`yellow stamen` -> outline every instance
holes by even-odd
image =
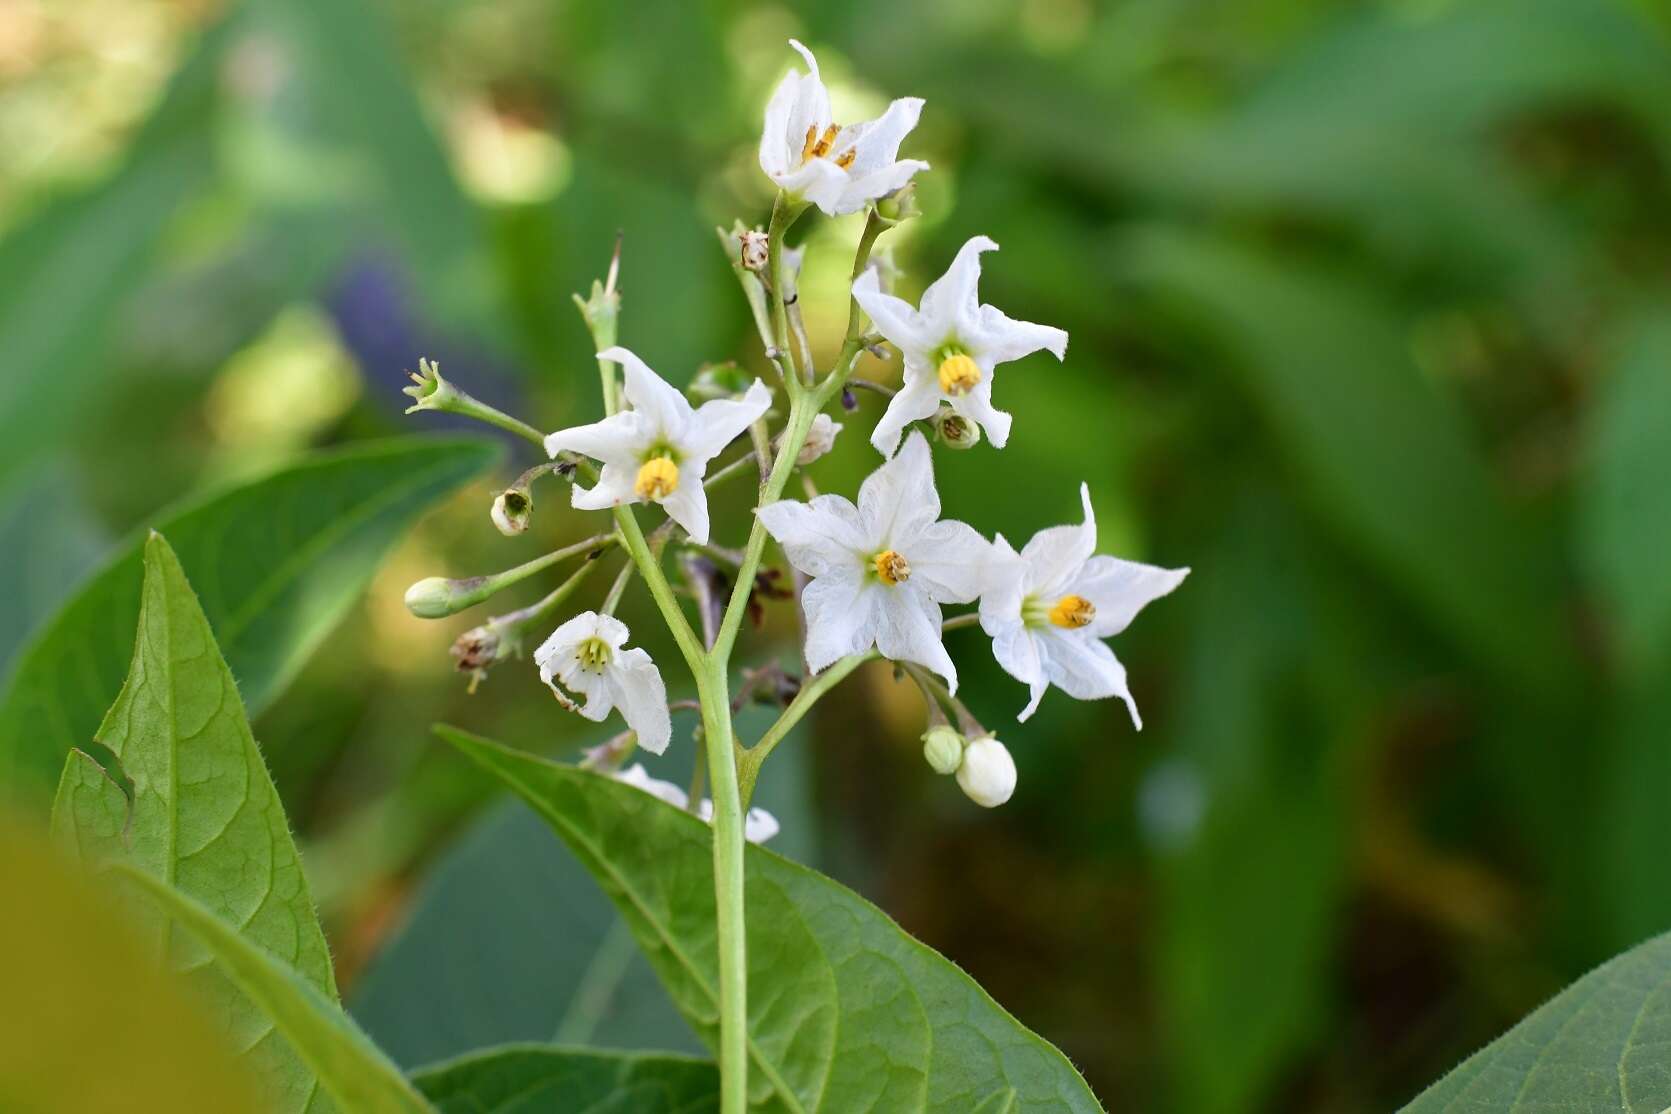
[[[659,501],[674,493],[678,489],[679,473],[677,465],[668,457],[658,456],[645,461],[638,472],[635,484],[635,493],[645,500]]]
[[[842,169],[847,169],[853,164],[856,158],[856,148],[852,148],[834,159],[835,164]]]
[[[1060,598],[1048,613],[1048,618],[1051,623],[1059,627],[1072,629],[1085,627],[1094,621],[1097,610],[1091,601],[1081,596],[1071,594]]]
[[[973,359],[966,354],[958,353],[946,357],[940,364],[938,370],[938,378],[942,391],[949,395],[960,396],[973,389],[981,381],[981,371]]]
[[[801,155],[801,163],[805,163],[813,157],[813,151],[817,138],[817,132],[816,125],[808,125]]]
[[[800,162],[804,164],[812,159],[825,157],[829,153],[840,130],[837,125],[831,123],[820,137],[817,131],[816,125],[809,125],[803,144]],[[838,160],[838,165],[848,166],[852,160],[852,154],[842,156],[848,161],[844,164]]]
[[[880,579],[888,585],[897,585],[908,580],[911,574],[910,566],[906,558],[898,552],[890,549],[879,553],[874,560],[874,566]]]
[[[612,655],[609,646],[601,639],[594,637],[583,641],[577,651],[577,658],[583,668],[595,672],[600,671],[609,661]]]

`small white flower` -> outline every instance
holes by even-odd
[[[883,336],[903,353],[905,380],[873,432],[872,443],[884,456],[892,454],[905,425],[932,416],[943,399],[960,416],[978,423],[997,449],[1006,445],[1012,416],[992,406],[992,385],[995,366],[1047,349],[1060,360],[1064,358],[1069,335],[1059,328],[1012,320],[994,307],[979,304],[980,254],[999,246],[985,236],[975,236],[962,247],[947,272],[924,291],[918,308],[881,290],[876,272],[867,270],[853,283],[852,294]]]
[[[757,511],[770,534],[781,543],[790,563],[812,579],[802,597],[808,624],[806,656],[809,669],[817,671],[844,656],[876,647],[884,658],[920,664],[941,675],[956,690],[956,670],[941,640],[941,604],[970,602],[978,595],[991,545],[961,521],[939,521],[941,503],[933,482],[930,448],[923,437],[914,432],[898,455],[871,474],[860,488],[858,506],[837,495],[821,495],[807,503],[784,500]]]
[[[632,407],[598,422],[553,433],[545,438],[545,450],[554,457],[563,451],[576,451],[603,463],[597,484],[588,490],[574,486],[571,501],[576,508],[592,510],[647,501],[656,502],[698,543],[707,543],[710,530],[707,500],[702,481],[709,462],[765,412],[770,404],[770,392],[757,378],[741,400],[720,399],[707,402],[698,409],[629,350],[616,346],[599,353],[597,358],[622,364],[625,372],[624,393]]]
[[[903,187],[917,171],[929,168],[925,161],[897,159],[898,146],[918,121],[923,103],[919,98],[895,99],[879,119],[843,127],[833,123],[828,94],[811,51],[792,39],[789,44],[803,56],[811,73],[792,71],[780,83],[767,106],[759,153],[761,169],[787,194],[816,205],[830,217],[856,212],[870,202]]]
[[[1017,782],[1017,771],[1012,758],[1007,749],[996,738],[988,736],[971,741],[964,751],[961,764],[956,771],[956,780],[967,796],[981,807],[994,808],[1010,799]]]
[[[671,782],[652,777],[640,762],[609,775],[616,780],[635,787],[679,809],[688,808],[688,797],[684,789]],[[759,844],[771,839],[781,830],[779,822],[772,814],[761,808],[750,808],[745,816],[744,827],[745,840]],[[698,803],[697,816],[705,822],[712,824],[713,807],[711,799],[706,798]]]
[[[1078,700],[1121,697],[1139,730],[1142,722],[1127,686],[1124,668],[1102,640],[1122,632],[1146,604],[1171,592],[1191,570],[1167,569],[1108,556],[1095,556],[1096,527],[1087,484],[1081,485],[1085,523],[1040,530],[1018,555],[1001,535],[997,538],[980,604],[980,624],[993,641],[994,654],[1003,669],[1029,686],[1031,699],[1018,718],[1029,719],[1052,682]]]
[[[835,422],[827,413],[819,413],[813,420],[806,438],[796,458],[798,466],[806,466],[821,458],[832,450],[837,436],[844,427],[842,423]],[[778,443],[783,439],[779,436]]]
[[[559,626],[536,651],[534,657],[542,679],[565,705],[590,720],[602,722],[612,709],[619,709],[629,728],[637,734],[639,744],[655,755],[665,752],[671,736],[671,720],[663,679],[647,652],[641,648],[623,649],[629,635],[627,626],[614,617],[586,611]],[[566,696],[564,689],[585,701],[578,707]]]

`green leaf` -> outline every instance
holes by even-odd
[[[489,1049],[415,1072],[412,1081],[444,1114],[544,1114],[558,1110],[568,1114],[702,1114],[718,1110],[718,1072],[711,1061],[666,1055],[613,1053],[528,1044]]]
[[[550,837],[543,821],[514,800],[484,818],[438,862],[413,900],[409,919],[356,982],[349,1010],[394,1061],[409,1067],[516,1040],[695,1052],[699,1047],[613,908],[569,850]]]
[[[117,876],[133,882],[170,917],[199,939],[238,988],[266,1014],[296,1049],[340,1107],[355,1114],[424,1114],[434,1109],[345,1014],[311,982],[255,945],[204,905],[144,871],[120,864],[111,868]]]
[[[87,862],[126,864],[180,890],[238,928],[247,943],[294,969],[321,995],[336,997],[330,956],[282,808],[243,713],[237,687],[174,553],[160,535],[152,534],[145,547],[143,596],[132,668],[97,737],[115,761],[108,770],[79,750],[68,757],[53,811],[53,833]],[[173,941],[163,920],[151,924],[157,946],[176,968],[193,972],[237,1047],[247,1051],[265,1081],[276,1111],[319,1110],[315,1082],[291,1049],[273,1038],[271,1022],[223,982],[221,969],[205,970],[202,954]]]
[[[493,462],[498,450],[488,442],[413,438],[374,443],[323,454],[158,515],[154,527],[167,535],[194,586],[249,708],[257,713],[277,694],[362,591],[383,555],[419,513]],[[81,589],[20,655],[0,698],[0,793],[45,808],[70,748],[85,745],[120,689],[140,605],[142,539],[135,539]]]
[[[1650,672],[1671,657],[1671,577],[1666,576],[1666,553],[1671,550],[1671,397],[1671,313],[1662,309],[1641,315],[1626,328],[1609,373],[1601,382],[1590,425],[1588,482],[1582,507],[1584,532],[1581,536],[1590,579],[1607,605],[1627,664],[1638,672]]]
[[[1473,1111],[1512,1114],[1552,1111],[1617,1111],[1626,1114],[1658,1114],[1671,1106],[1671,1073],[1666,1070],[1665,1048],[1671,1044],[1671,933],[1654,938],[1592,971],[1468,1060],[1404,1108],[1405,1114]]]
[[[74,416],[91,384],[105,371],[112,330],[125,304],[145,280],[151,259],[178,209],[213,180],[214,120],[221,60],[228,35],[225,26],[211,29],[173,81],[160,106],[135,138],[131,157],[114,176],[86,192],[52,203],[0,244],[0,351],[5,353],[6,372],[0,375],[0,480],[49,444]]]
[[[827,878],[756,846],[746,851],[750,970],[752,1088],[755,1099],[776,1110],[968,1111],[1009,1087],[1016,1091],[1015,1111],[1098,1111],[1102,1109],[1066,1058],[1011,1017],[956,967],[900,930],[880,910]],[[717,1038],[717,982],[710,828],[692,816],[607,777],[527,756],[446,727],[441,736],[500,777],[542,815],[615,901],[680,1009],[711,1047]]]
[[[1223,339],[1230,356],[1228,364],[1311,495],[1313,503],[1380,572],[1427,612],[1429,619],[1499,678],[1549,704],[1570,695],[1578,674],[1557,609],[1556,548],[1512,512],[1497,489],[1456,404],[1428,381],[1409,354],[1407,323],[1341,273],[1283,262],[1199,236],[1154,229],[1129,237],[1120,247],[1121,268],[1130,281],[1173,298]]]

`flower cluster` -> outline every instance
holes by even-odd
[[[793,40],[808,69],[788,73],[769,100],[759,147],[759,165],[778,192],[770,227],[720,231],[788,408],[774,412],[774,391],[729,363],[706,366],[689,390],[699,407],[616,340],[616,264],[580,306],[597,344],[606,413],[601,420],[533,437],[551,457],[497,496],[490,515],[502,534],[520,536],[529,528],[534,480],[548,473],[570,481],[573,508],[613,513],[614,529],[495,577],[420,582],[407,597],[415,613],[445,616],[559,560],[585,554],[581,568],[541,603],[493,620],[467,635],[454,655],[474,680],[563,604],[597,556],[618,545],[630,555],[601,609],[562,621],[534,654],[541,676],[565,707],[597,722],[618,709],[629,728],[628,748],[604,747],[603,767],[622,780],[706,818],[713,806],[625,761],[634,744],[661,755],[672,737],[671,710],[660,670],[613,614],[622,590],[636,573],[646,581],[695,675],[724,674],[739,621],[779,596],[796,595],[804,625],[804,679],[775,672],[768,698],[785,705],[780,723],[742,756],[756,765],[813,700],[871,656],[891,660],[922,689],[928,713],[924,758],[980,805],[1001,805],[1017,785],[1015,761],[958,697],[958,675],[945,634],[979,623],[1001,668],[1026,686],[1025,722],[1052,685],[1078,700],[1119,697],[1142,727],[1123,667],[1108,645],[1147,603],[1172,591],[1188,573],[1099,554],[1089,486],[1080,485],[1084,522],[1041,530],[1017,552],[1006,539],[942,517],[930,440],[952,449],[1007,445],[1013,418],[993,401],[997,368],[1044,350],[1064,361],[1069,337],[1060,328],[1018,320],[979,300],[982,256],[999,246],[984,235],[969,239],[915,305],[889,292],[893,268],[871,252],[878,236],[914,214],[913,178],[929,164],[897,155],[924,108],[919,98],[899,98],[875,120],[837,124],[813,53]],[[812,207],[831,217],[867,212],[851,286],[851,326],[834,367],[821,377],[814,370],[796,293],[802,251],[784,242],[790,227]],[[806,486],[806,500],[782,498],[788,478],[828,454],[844,426],[825,411],[839,398],[856,412],[849,389],[859,355],[886,344],[901,353],[904,380],[897,390],[870,383],[889,398],[868,439],[884,460],[861,484],[855,501]],[[713,542],[707,490],[733,476],[752,472],[761,480],[761,498],[747,546],[733,551]],[[532,428],[471,399],[426,362],[412,393],[417,407],[466,413],[527,436]],[[701,623],[700,644],[660,565],[667,545],[687,547],[681,562]],[[798,576],[791,594],[760,568],[769,537]],[[747,814],[748,839],[768,839],[777,821],[756,809]],[[645,536],[631,507],[659,505],[667,519]],[[714,726],[714,695],[701,692],[704,726]],[[747,695],[728,701],[723,731]],[[947,619],[944,608],[970,605],[975,609]],[[715,466],[737,444],[743,451]]]

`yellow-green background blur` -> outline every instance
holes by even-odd
[[[1135,733],[1117,702],[1078,704],[1055,691],[1023,726],[1024,688],[998,671],[978,630],[949,635],[972,709],[1014,752],[1021,781],[1007,807],[979,811],[921,760],[921,702],[879,665],[850,680],[763,775],[786,829],[782,846],[871,897],[1074,1059],[1111,1111],[1380,1111],[1396,1106],[1592,963],[1671,924],[1671,16],[1649,1],[959,0],[736,4],[690,0],[0,0],[0,664],[112,545],[172,501],[315,447],[457,424],[401,414],[403,372],[427,354],[459,385],[547,430],[596,419],[598,378],[571,295],[603,272],[617,229],[624,233],[622,339],[676,383],[725,358],[765,373],[714,226],[765,220],[771,197],[754,159],[761,111],[799,36],[817,51],[841,120],[869,117],[893,95],[927,98],[903,155],[926,158],[919,219],[886,237],[913,298],[971,234],[994,237],[981,293],[1012,316],[1067,328],[1067,363],[1036,356],[1001,372],[997,402],[1016,416],[1009,447],[937,456],[948,513],[1015,541],[1078,516],[1078,483],[1091,483],[1104,551],[1196,571],[1115,642],[1149,726]],[[505,868],[470,896],[424,889],[432,870],[493,805],[490,790],[429,736],[436,720],[564,756],[605,733],[561,711],[526,662],[500,665],[470,697],[445,652],[462,629],[539,594],[538,584],[455,621],[414,620],[400,595],[419,576],[494,571],[593,530],[556,484],[538,489],[531,533],[502,539],[486,518],[493,490],[535,457],[519,442],[504,467],[422,522],[319,656],[255,728],[302,841],[350,1000],[400,1060],[557,1029],[503,972],[557,963],[568,942],[537,919],[470,999],[483,1024],[409,1014],[444,995],[420,985],[402,1015],[440,1044],[385,1034],[370,980],[415,913],[493,923],[530,888],[585,883]],[[861,218],[812,220],[802,304],[817,352],[832,357],[847,313],[843,281]],[[865,394],[818,483],[848,494],[878,459],[865,442],[878,400]],[[380,981],[442,981],[481,958],[469,940]],[[682,688],[650,608],[631,598],[622,613]],[[782,606],[747,646],[755,661],[792,651]],[[738,542],[747,526],[743,484],[717,507],[717,540]],[[654,770],[682,780],[691,750],[682,736]],[[40,312],[56,315],[58,347],[38,346]],[[48,280],[66,293],[44,309],[26,295]],[[563,854],[528,826],[529,859]]]

